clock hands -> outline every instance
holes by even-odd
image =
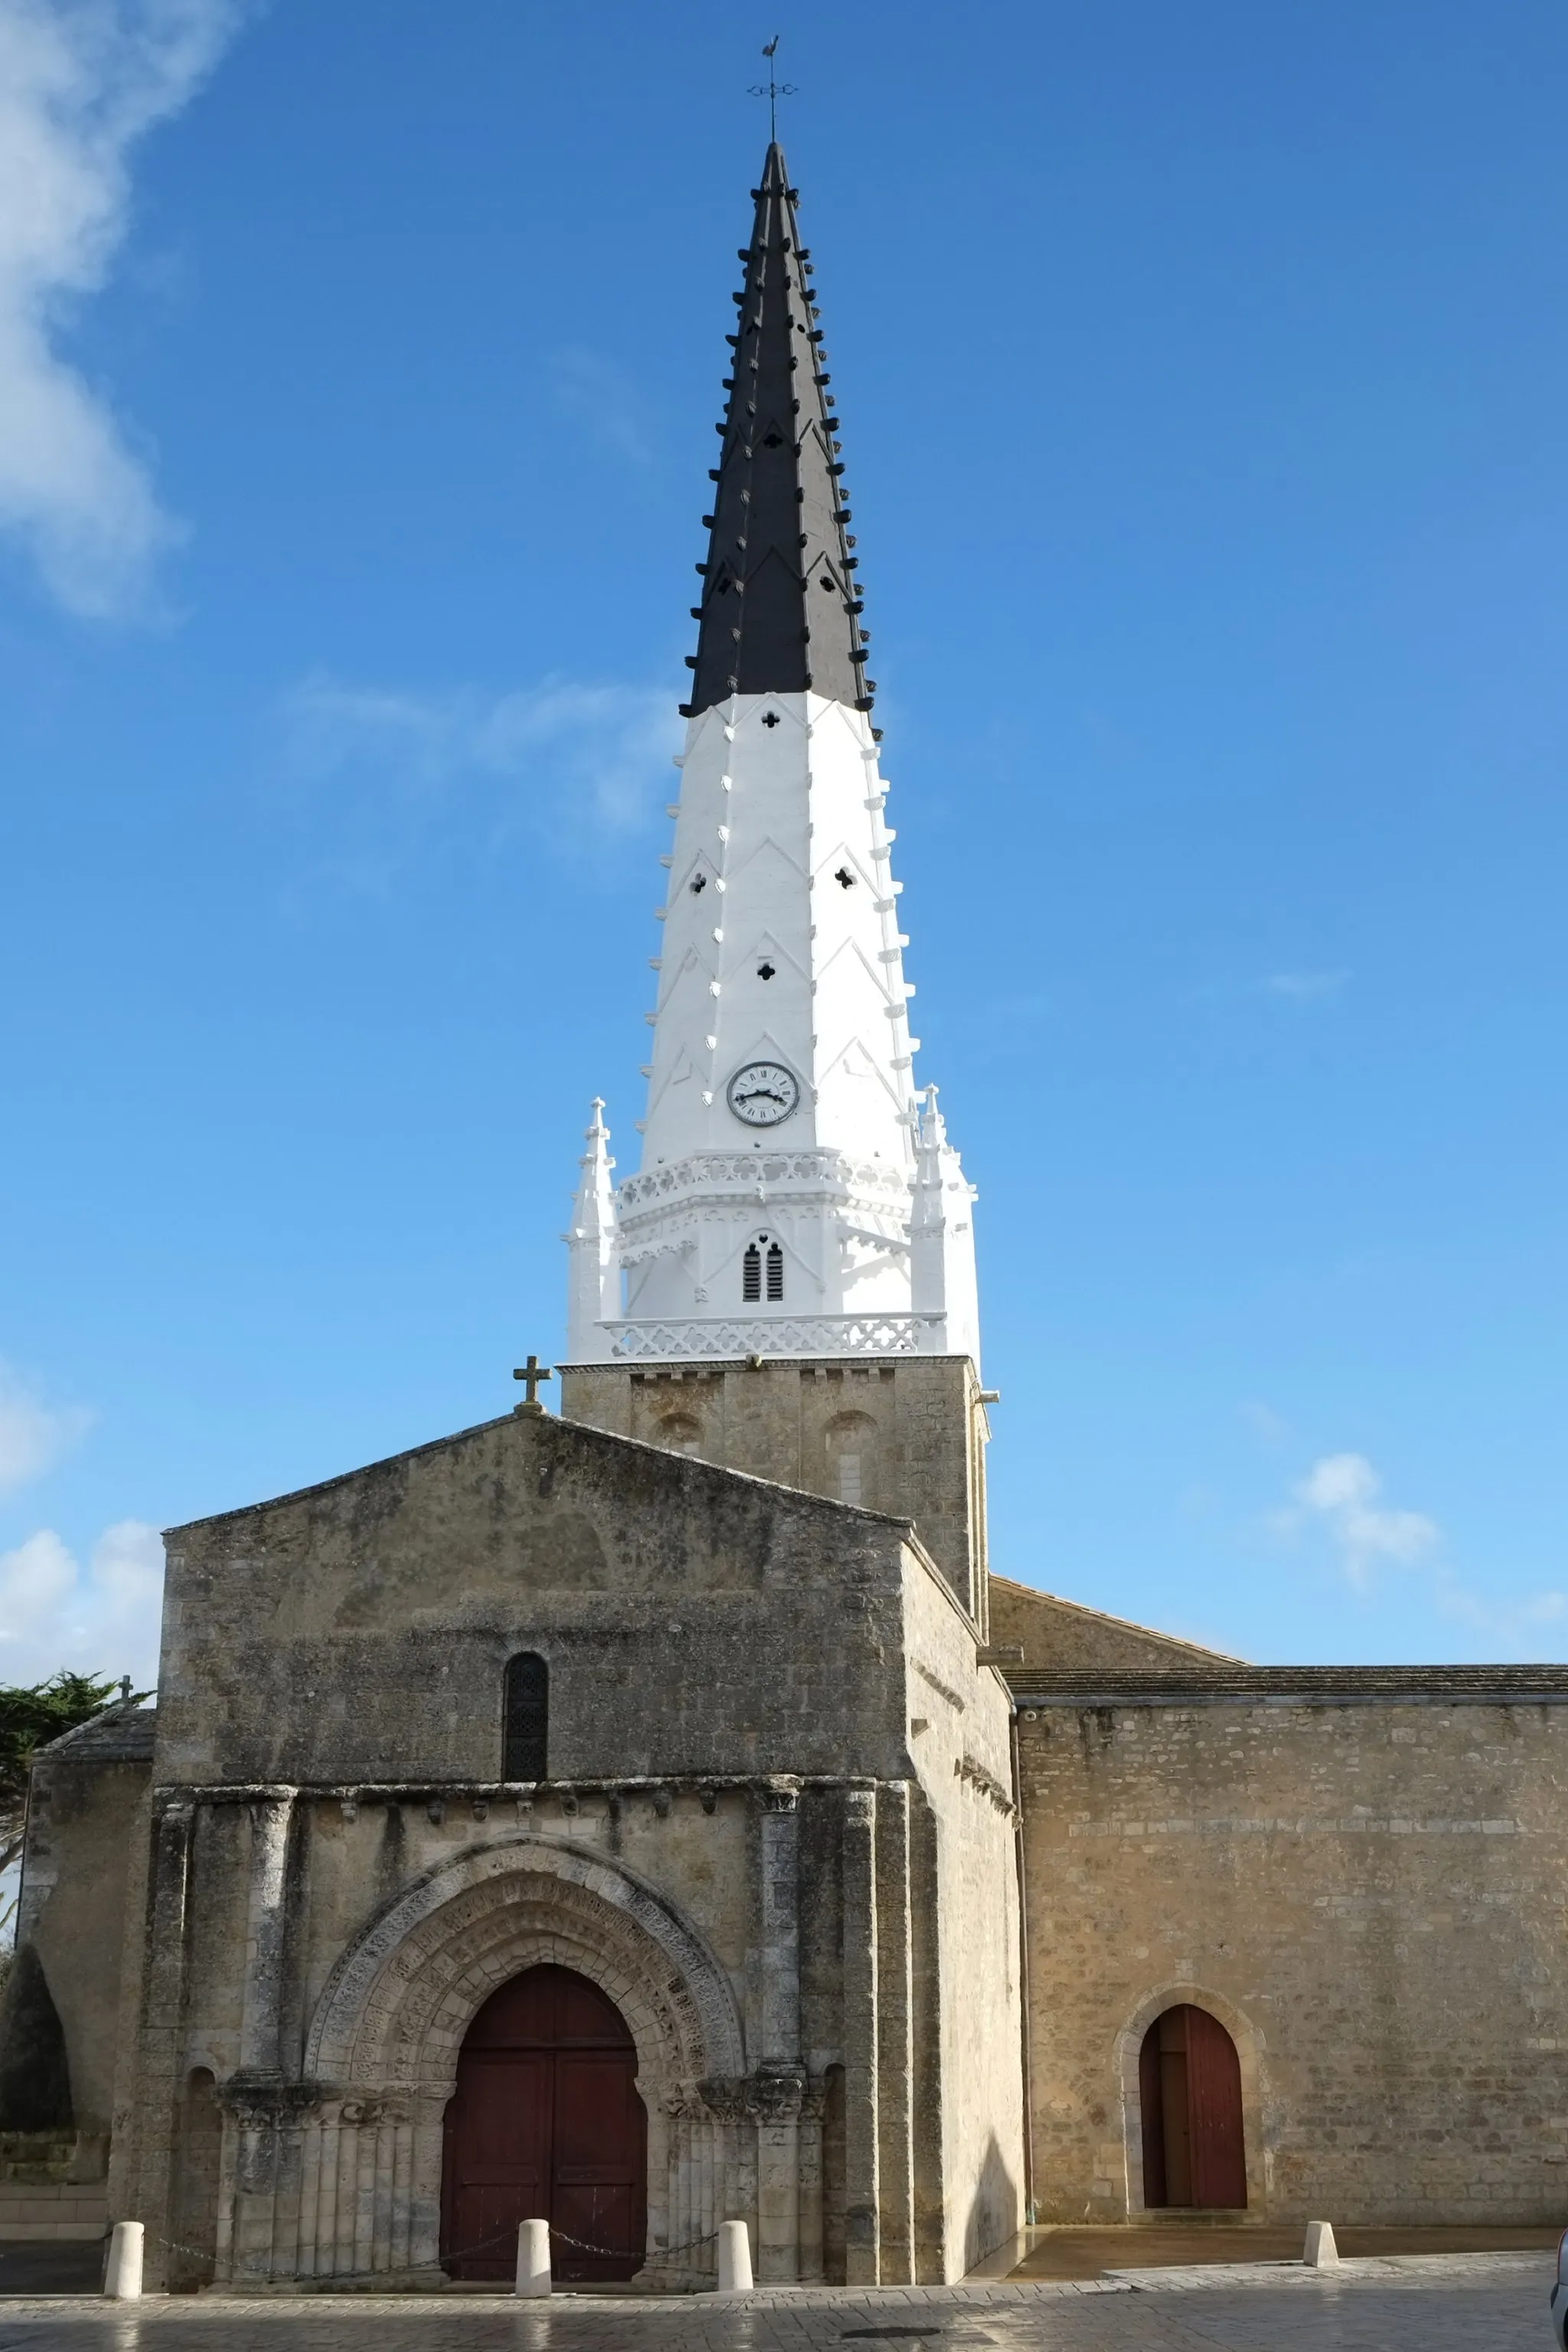
[[[797,1107],[801,1097],[798,1082],[787,1068],[763,1060],[742,1066],[732,1075],[726,1095],[733,1115],[748,1125],[773,1127],[788,1118]]]

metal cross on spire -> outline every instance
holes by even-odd
[[[777,99],[797,94],[795,86],[776,80],[775,59],[781,36],[775,34],[771,42],[765,45],[762,53],[770,64],[770,79],[768,83],[750,86],[749,94],[770,99],[770,142],[777,144]]]

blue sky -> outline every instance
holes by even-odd
[[[997,1568],[1253,1657],[1336,1660],[1561,1656],[1568,1632],[1563,1496],[1568,529],[1568,19],[1558,0],[1081,0],[947,8],[803,0],[784,22],[787,142],[824,297],[877,659],[927,1077],[978,1182]],[[748,89],[776,20],[691,0],[679,11],[449,1],[0,0],[0,884],[5,1135],[0,1181],[0,1674],[153,1666],[158,1527],[291,1488],[507,1409],[513,1361],[563,1346],[563,1226],[589,1096],[599,1090],[630,1165],[664,824],[731,286],[766,128]]]

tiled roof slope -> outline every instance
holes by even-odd
[[[1024,1706],[1139,1705],[1177,1705],[1232,1700],[1309,1703],[1568,1704],[1568,1664],[1399,1666],[1258,1666],[1216,1663],[1213,1669],[1083,1667],[1051,1670],[1025,1666],[1007,1669],[1007,1678],[1018,1704]]]
[[[156,1707],[118,1703],[36,1751],[35,1760],[44,1758],[72,1762],[150,1762],[153,1759],[156,1721]]]

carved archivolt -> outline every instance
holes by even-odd
[[[443,2103],[454,2088],[460,2044],[474,2014],[490,1992],[525,1968],[547,1961],[576,1969],[599,1985],[620,2010],[637,2046],[644,2094],[668,2097],[705,2079],[745,2073],[743,2037],[731,1988],[708,1946],[654,1888],[617,1863],[558,1840],[525,1838],[469,1852],[426,1875],[384,1907],[342,1956],[320,2001],[307,2043],[306,2072],[317,2083],[383,2098],[395,2087],[424,2102]]]

